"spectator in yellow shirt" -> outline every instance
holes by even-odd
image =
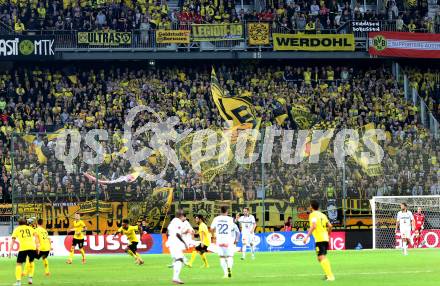
[[[25,27],[24,25],[18,17],[17,20],[14,26],[14,30],[16,32],[14,33],[21,34],[25,31]]]

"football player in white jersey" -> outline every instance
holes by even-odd
[[[242,258],[240,259],[244,260],[246,256],[246,251],[248,246],[250,247],[251,251],[252,259],[256,258],[255,257],[254,232],[255,234],[256,222],[255,217],[251,214],[249,212],[249,208],[245,207],[243,210],[243,216],[238,215],[237,213],[236,220],[240,225],[241,229],[242,243]]]
[[[172,282],[175,284],[184,284],[180,279],[180,274],[182,267],[184,263],[184,250],[188,248],[186,243],[182,237],[186,234],[184,221],[187,219],[183,210],[179,210],[176,215],[176,216],[170,223],[167,228],[168,234],[168,239],[165,245],[169,248],[171,256],[173,260],[173,277]]]
[[[216,241],[217,248],[217,252],[220,258],[220,263],[223,269],[224,273],[224,278],[230,278],[232,275],[233,258],[235,250],[240,234],[239,230],[232,217],[228,216],[228,208],[225,206],[221,206],[221,215],[214,218],[211,224],[211,230]]]
[[[401,211],[398,212],[397,217],[396,224],[396,228],[395,232],[401,231],[400,232],[402,244],[403,254],[405,255],[409,254],[407,252],[408,244],[411,240],[411,230],[414,229],[414,218],[411,212],[407,208],[407,204],[405,203],[400,203]]]

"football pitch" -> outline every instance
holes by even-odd
[[[224,285],[239,286],[272,285],[280,286],[285,285],[324,285],[328,284],[349,286],[392,285],[400,286],[411,285],[435,286],[440,285],[440,251],[436,249],[409,249],[409,256],[403,256],[399,250],[393,250],[373,251],[369,250],[353,251],[333,251],[328,255],[337,281],[327,282],[322,280],[323,274],[314,252],[291,252],[257,253],[256,260],[251,260],[249,256],[245,261],[240,260],[240,254],[235,255],[232,279],[223,279],[218,256],[211,253],[208,257],[210,269],[200,269],[201,261],[198,256],[192,268],[185,267],[182,271],[181,278],[187,285]],[[80,256],[76,255],[73,265],[66,265],[64,257],[50,257],[50,268],[52,275],[48,278],[43,275],[43,266],[41,261],[37,261],[33,285],[124,285],[128,286],[147,285],[171,285],[172,270],[166,266],[171,263],[169,255],[142,255],[146,263],[141,266],[135,265],[131,257],[124,255],[115,255],[87,256],[87,264],[82,266]],[[15,265],[15,258],[0,258],[0,285],[12,285],[14,281]],[[22,284],[27,286],[27,280],[23,279]]]

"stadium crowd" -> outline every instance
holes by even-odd
[[[125,117],[130,108],[139,104],[149,105],[163,118],[173,115],[180,117],[180,124],[176,127],[180,132],[187,128],[198,130],[215,126],[224,126],[210,95],[210,66],[206,65],[191,68],[179,65],[149,68],[130,65],[107,66],[81,67],[75,69],[60,69],[48,66],[18,67],[0,74],[0,123],[1,153],[0,201],[12,201],[12,182],[14,177],[14,200],[24,202],[44,201],[53,203],[83,201],[98,197],[107,200],[137,201],[150,195],[156,184],[139,178],[133,182],[97,186],[84,176],[84,171],[105,180],[114,180],[133,172],[129,162],[118,155],[124,152],[122,131]],[[380,177],[369,177],[361,167],[349,160],[346,166],[346,195],[342,190],[342,171],[335,166],[331,147],[321,154],[319,164],[304,162],[292,168],[280,160],[279,143],[275,148],[272,163],[263,165],[257,162],[248,168],[237,167],[230,172],[222,172],[208,184],[182,160],[183,174],[169,166],[164,177],[170,187],[176,188],[175,197],[182,200],[251,200],[264,197],[289,200],[300,203],[302,199],[309,199],[308,193],[315,198],[339,199],[343,197],[368,198],[376,194],[440,194],[439,166],[440,146],[417,122],[418,110],[403,99],[403,90],[386,67],[318,66],[295,66],[279,64],[275,66],[257,65],[222,65],[217,71],[221,84],[231,96],[243,96],[252,99],[258,116],[262,119],[261,127],[272,125],[290,129],[309,128],[317,124],[323,128],[358,128],[370,122],[387,131],[386,150]],[[49,134],[65,127],[73,127],[83,132],[96,128],[110,131],[109,141],[104,144],[104,162],[98,166],[89,166],[83,162],[83,152],[77,157],[73,174],[67,175],[62,163],[54,158],[54,135]],[[279,122],[274,111],[284,101],[283,110],[288,111],[295,106],[306,111],[306,119],[300,120],[290,113],[284,122]],[[143,163],[154,173],[160,172],[166,163],[165,158],[156,153]],[[154,119],[149,113],[139,116],[139,125]],[[146,134],[141,140],[146,144],[152,139]]]
[[[241,5],[232,0],[218,1],[178,1],[177,9],[171,9],[166,0],[160,1],[133,0],[113,1],[98,0],[94,1],[75,1],[71,0],[57,1],[28,1],[6,0],[0,6],[0,19],[4,24],[17,33],[23,33],[27,31],[77,31],[112,30],[121,31],[180,28],[187,29],[187,24],[196,23],[237,23],[245,21],[266,21],[272,23],[272,28],[284,32],[290,32],[298,30],[315,33],[338,29],[351,20],[386,20],[393,29],[405,31],[417,31],[434,32],[440,25],[440,13],[434,17],[427,17],[427,5],[419,5],[414,1],[408,1],[404,6],[403,1],[387,1],[385,7],[377,12],[373,10],[367,10],[360,1],[351,3],[337,0],[318,1],[314,0],[278,1],[266,1],[266,9],[259,11]]]
[[[407,73],[409,76],[410,87],[416,89],[420,97],[424,100],[427,105],[428,109],[432,111],[435,116],[440,119],[440,69],[422,68],[418,68],[412,67],[407,69]]]

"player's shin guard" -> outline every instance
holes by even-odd
[[[174,261],[173,266],[173,280],[180,280],[180,274],[183,264],[183,259],[178,259]]]
[[[28,277],[32,277],[34,276],[35,266],[35,262],[29,262],[29,268]]]
[[[47,258],[44,258],[43,261],[44,268],[45,274],[46,274],[50,273],[49,268],[49,262]]]
[[[207,259],[207,255],[208,254],[204,253],[200,255],[202,256],[201,257],[203,262],[205,266],[205,267],[209,267],[208,261]]]
[[[324,272],[328,279],[329,278],[333,278],[333,273],[332,273],[330,264],[329,260],[325,257],[326,258],[322,259],[320,263],[322,268]]]
[[[16,265],[16,269],[15,273],[16,279],[17,281],[21,281],[22,273],[22,265]]]
[[[245,258],[246,254],[247,247],[246,244],[243,244],[242,247],[242,257]]]

